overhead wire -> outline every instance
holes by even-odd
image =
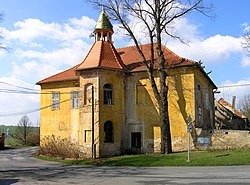
[[[0,88],[0,93],[18,94],[39,94],[37,95],[46,94],[52,94],[58,91],[54,91],[42,92],[40,90],[36,90],[34,93],[33,89],[30,89],[31,91],[27,91],[21,90],[10,89],[6,89]],[[221,89],[230,88],[239,87],[250,86],[250,84],[237,84],[233,85],[219,86],[216,88]],[[73,91],[67,92],[67,91],[65,92],[60,92],[60,94],[71,94],[72,92]],[[192,89],[194,88],[183,88],[185,90]],[[206,87],[201,87],[201,89],[209,89]],[[29,89],[30,88],[27,88],[27,90]]]
[[[246,86],[250,86],[250,84],[236,84],[232,85],[220,86],[217,88],[226,88],[237,87]]]
[[[41,90],[30,88],[29,88],[17,85],[11,84],[6,82],[0,81],[1,84],[5,84],[6,85],[15,87],[28,90],[36,91],[40,91]]]
[[[24,111],[9,113],[5,113],[1,112],[3,113],[0,112],[0,117],[5,117],[16,116],[28,114],[33,113],[38,111],[43,110],[47,108],[51,108],[51,107],[56,104],[52,104],[38,108],[28,110]],[[58,103],[57,104],[65,103],[66,102],[71,101],[71,97],[70,99],[68,99],[61,101]],[[88,93],[87,95],[93,94],[91,93],[93,92],[88,92]],[[95,106],[99,104],[95,103],[94,103]],[[93,106],[91,105],[84,105],[87,106]]]
[[[45,94],[52,94],[58,91],[40,92],[39,92],[40,90],[28,88],[16,85],[15,85],[0,81],[0,83],[11,86],[23,89],[26,89],[24,90],[6,89],[0,89],[0,93],[7,93],[14,94],[12,93],[23,94],[40,94],[38,95]],[[5,117],[22,115],[31,113],[39,111],[44,109],[49,108],[53,106],[53,104],[50,104],[50,105],[38,108],[32,109],[25,111],[9,113],[0,113],[0,117]],[[250,84],[236,84],[234,85],[218,86],[218,90],[220,88],[232,88],[237,87],[250,86]],[[71,94],[72,92],[72,91],[70,92],[60,92],[60,94]],[[71,100],[72,99],[69,99],[61,101],[58,103],[63,103]],[[89,92],[88,95],[92,93],[90,92]],[[96,86],[95,89],[97,89]],[[204,89],[203,87],[202,89]]]
[[[49,105],[38,108],[25,111],[18,112],[12,113],[0,113],[0,117],[5,117],[14,116],[23,115],[35,112],[46,109],[47,108],[49,108],[53,106],[54,105],[56,104],[51,104]],[[64,103],[69,101],[72,99],[65,99],[67,100],[60,101],[58,104]]]

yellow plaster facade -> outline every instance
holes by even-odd
[[[41,127],[40,133],[42,137],[53,134],[59,137],[64,138],[70,138],[73,142],[73,140],[78,141],[78,133],[79,113],[79,109],[70,109],[70,98],[71,100],[70,93],[73,91],[78,91],[79,89],[77,81],[68,81],[70,82],[65,82],[49,84],[45,84],[41,86],[41,93],[40,104],[41,108],[40,129]],[[59,110],[51,110],[52,98],[52,92],[60,92],[60,106]],[[49,122],[51,124],[45,124]]]
[[[92,104],[91,100],[92,96],[90,87],[94,86],[94,104],[95,110],[94,114],[95,128],[95,140],[97,157],[103,156],[116,155],[127,152],[157,153],[160,152],[160,137],[161,133],[160,128],[159,113],[150,83],[145,72],[138,72],[128,75],[120,71],[101,69],[94,69],[85,71],[79,73],[79,81],[60,82],[41,85],[42,90],[41,101],[41,107],[49,107],[41,110],[41,138],[48,136],[53,134],[62,138],[68,138],[72,141],[77,141],[83,150],[86,156],[90,157],[92,153]],[[192,146],[195,146],[197,136],[202,133],[197,134],[196,130],[209,129],[213,129],[213,112],[210,111],[209,117],[202,116],[206,119],[203,126],[199,126],[199,106],[203,110],[210,110],[213,106],[213,87],[200,71],[200,68],[192,67],[181,67],[169,70],[168,84],[169,88],[168,98],[169,100],[169,115],[170,119],[173,150],[178,151],[186,150],[187,142],[187,124],[186,119],[189,114],[194,121],[193,124],[194,129],[192,134],[193,138]],[[113,142],[109,143],[104,143],[104,123],[110,120],[113,124]],[[113,101],[111,105],[104,105],[104,93],[103,88],[105,84],[111,84],[113,88]],[[80,107],[77,109],[72,109],[70,104],[71,100],[70,93],[73,91],[80,91]],[[52,97],[51,92],[60,92],[60,110],[51,110],[51,106]],[[133,133],[137,133],[141,137],[139,147],[133,146]],[[200,97],[199,93],[209,93],[208,100],[196,99]]]
[[[147,74],[145,70],[133,71],[126,71],[118,52],[114,48],[110,42],[113,32],[112,28],[108,31],[105,27],[105,34],[102,33],[102,29],[98,28],[95,32],[98,36],[92,48],[85,58],[84,62],[77,66],[59,74],[38,82],[41,87],[41,118],[40,122],[41,134],[41,141],[44,137],[53,135],[69,139],[73,142],[77,142],[87,157],[91,157],[92,153],[92,121],[94,118],[94,141],[97,157],[116,155],[133,152],[140,153],[159,153],[161,145],[161,128],[157,104]],[[213,91],[216,87],[199,64],[194,62],[184,65],[179,65],[166,69],[168,74],[167,81],[169,89],[168,95],[169,107],[168,109],[170,121],[173,151],[180,151],[186,150],[187,144],[187,122],[186,120],[189,114],[192,119],[192,148],[199,144],[197,141],[198,137],[209,137],[209,131],[214,129],[214,96]],[[53,93],[60,93],[59,108],[54,111],[52,105]],[[78,90],[79,106],[74,108],[72,104],[73,99],[71,93]],[[92,86],[94,90],[94,102],[92,102]],[[159,80],[156,74],[156,80],[158,86]],[[108,34],[108,41],[104,39]],[[92,106],[94,106],[94,112],[92,112]]]

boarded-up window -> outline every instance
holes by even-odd
[[[201,123],[202,119],[202,108],[200,106],[198,109],[199,123]]]
[[[92,139],[91,140],[92,135],[92,131],[90,130],[85,130],[84,133],[85,131],[84,138],[84,142],[87,143],[91,143]]]
[[[210,106],[209,97],[208,92],[206,92],[205,101],[207,110],[208,108],[209,110]]]
[[[90,105],[92,102],[92,88],[93,84],[89,84],[91,83],[87,84],[86,83],[84,90],[84,105]]]
[[[154,126],[153,129],[154,143],[154,153],[160,153],[161,151],[161,127],[159,126]]]
[[[145,85],[140,84],[136,84],[136,104],[139,105],[144,105],[145,103],[145,87],[144,87]]]

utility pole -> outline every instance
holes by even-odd
[[[190,162],[190,134],[192,131],[192,119],[190,115],[189,114],[186,120],[187,121],[187,125],[188,139],[188,157],[187,162]]]
[[[95,142],[94,139],[95,141],[94,136],[94,87],[92,84],[92,158],[95,159],[96,157],[96,149]]]

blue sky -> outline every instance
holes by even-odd
[[[3,20],[0,24],[0,29],[4,37],[1,42],[9,48],[9,52],[0,51],[0,85],[0,89],[13,89],[14,87],[1,83],[2,82],[39,90],[39,86],[34,85],[37,81],[68,68],[82,61],[93,42],[93,38],[88,38],[94,27],[100,12],[85,0],[22,0],[0,0],[0,11],[3,11],[5,15]],[[250,93],[250,86],[226,87],[244,84],[250,84],[250,59],[246,56],[244,51],[241,46],[241,36],[244,30],[248,28],[250,23],[249,10],[250,4],[250,0],[238,0],[237,2],[225,0],[213,0],[214,7],[213,11],[215,18],[211,19],[196,13],[177,21],[175,26],[176,32],[185,39],[190,41],[189,46],[181,44],[178,41],[166,38],[164,41],[165,45],[181,56],[198,61],[202,59],[207,71],[213,70],[210,76],[217,86],[226,88],[220,88],[221,93],[216,98],[223,97],[230,102],[233,95],[237,96],[238,101],[243,96]],[[16,125],[22,115],[6,117],[2,115],[19,112],[23,113],[31,111],[39,107],[39,95],[16,94],[12,94],[0,92],[0,124],[9,124]],[[124,41],[122,34],[116,28],[119,26],[113,23],[115,28],[114,43],[117,48],[132,44]],[[39,111],[28,115],[34,124],[39,121]]]

